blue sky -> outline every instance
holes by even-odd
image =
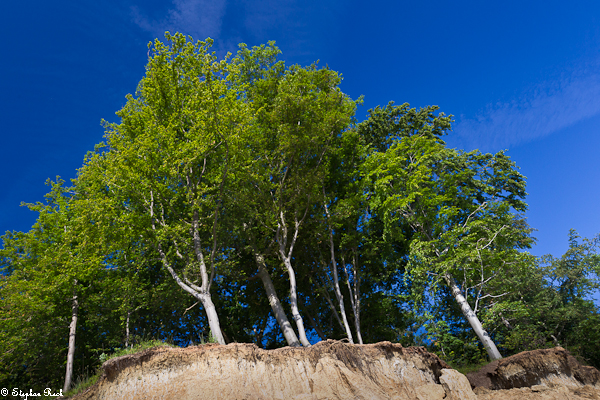
[[[306,65],[318,60],[343,74],[342,90],[354,98],[365,95],[365,105],[358,110],[357,119],[363,120],[368,109],[392,101],[419,107],[433,104],[455,117],[454,132],[446,138],[451,147],[492,152],[506,149],[528,180],[528,219],[539,242],[531,252],[559,256],[567,249],[567,234],[571,227],[587,238],[600,233],[600,2],[583,0],[569,4],[563,1],[446,2],[384,1],[169,0],[31,1],[0,3],[1,62],[0,67],[0,167],[3,172],[0,194],[0,235],[8,230],[29,230],[37,215],[18,205],[22,202],[40,202],[49,188],[43,184],[48,177],[74,178],[86,152],[103,139],[101,120],[118,121],[114,113],[124,105],[126,93],[134,93],[147,61],[147,43],[167,30],[192,35],[195,39],[214,38],[217,53],[235,52],[240,41],[252,46],[275,39],[287,63]]]

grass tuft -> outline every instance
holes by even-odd
[[[88,388],[96,383],[100,376],[101,376],[102,372],[101,368],[98,368],[95,374],[91,376],[87,376],[84,378],[78,378],[73,387],[63,395],[66,397],[71,397],[76,395],[84,391]]]
[[[109,355],[105,355],[105,353],[100,354],[100,359],[102,363],[110,359],[122,356],[124,355],[137,353],[151,348],[158,347],[178,347],[173,344],[160,340],[153,339],[149,340],[143,341],[138,344],[122,349],[118,349],[113,353]]]
[[[473,364],[455,365],[451,363],[449,363],[452,368],[465,375],[471,372],[475,372],[482,368],[484,366],[490,363],[489,361],[484,361],[479,363]]]
[[[130,347],[119,349],[110,354],[102,353],[99,358],[101,364],[111,359],[125,355],[137,353],[151,348],[160,347],[177,347],[171,343],[170,343],[155,339],[151,339],[139,343]],[[75,385],[63,395],[66,397],[71,397],[77,395],[96,383],[103,372],[102,367],[99,367],[93,375],[88,377],[87,375],[82,378],[78,378],[75,382]]]

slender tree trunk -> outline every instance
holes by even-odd
[[[199,263],[202,282],[202,287],[197,286],[187,279],[184,272],[184,283],[171,266],[164,251],[159,241],[157,248],[163,264],[171,274],[173,278],[180,287],[200,301],[203,305],[205,310],[211,331],[212,336],[216,339],[219,344],[225,345],[226,343],[221,330],[217,312],[210,294],[210,285],[214,275],[214,255],[216,247],[216,238],[213,242],[213,246],[210,258],[211,273],[209,278],[200,242],[199,227],[199,215],[197,210],[194,210],[191,231],[193,238],[193,242],[194,252]],[[151,198],[150,203],[150,213],[153,232],[157,232],[154,211],[154,197],[152,189],[150,193]],[[173,241],[178,257],[183,260],[184,258],[180,253],[177,246],[177,242]],[[216,227],[216,217],[217,213],[215,211],[215,221],[212,227]],[[213,237],[215,237],[215,229],[213,229]]]
[[[200,266],[200,271],[202,279],[202,286],[194,288],[197,292],[197,297],[202,303],[205,309],[212,335],[220,344],[226,344],[224,337],[221,330],[218,315],[210,294],[210,288],[214,274],[214,255],[216,248],[216,230],[213,228],[213,244],[210,259],[210,264],[211,272],[209,277],[200,242],[199,227],[199,218],[198,211],[194,210],[192,225],[194,249],[198,261]],[[213,227],[216,228],[216,212]],[[192,282],[186,282],[189,284]]]
[[[71,386],[72,381],[75,346],[76,331],[78,314],[78,298],[76,293],[74,290],[72,301],[72,319],[70,324],[69,335],[69,345],[68,349],[66,370],[65,379],[63,390],[65,392],[69,390]],[[74,282],[77,284],[77,281]]]
[[[221,330],[218,315],[215,306],[211,299],[210,293],[203,291],[202,288],[195,285],[188,280],[182,281],[181,279],[173,269],[168,262],[165,254],[159,246],[158,249],[160,255],[164,266],[170,273],[178,285],[184,290],[193,296],[203,304],[209,323],[212,335],[216,339],[219,344],[226,344]]]
[[[307,208],[301,221],[298,221],[295,215],[295,230],[287,253],[286,255],[287,238],[287,228],[285,220],[284,213],[280,210],[280,222],[277,229],[276,238],[279,245],[279,253],[283,261],[289,277],[290,283],[290,302],[293,319],[295,320],[300,340],[303,346],[309,347],[310,343],[307,338],[302,318],[299,312],[297,301],[297,287],[295,273],[291,263],[291,258],[293,250],[298,234],[300,226],[309,208]]]
[[[283,334],[289,346],[295,346],[293,347],[301,346],[297,336],[292,327],[288,319],[277,295],[271,278],[266,268],[266,264],[263,256],[254,249],[255,259],[259,268],[258,276],[262,281],[270,303],[273,312]]]
[[[349,341],[352,345],[354,343],[353,336],[348,322],[347,317],[345,310],[344,299],[339,286],[339,280],[337,272],[337,267],[334,255],[333,245],[333,241],[331,241],[331,251],[333,267],[333,283],[336,297],[338,301],[344,329],[345,329]]]
[[[213,338],[216,339],[219,344],[226,344],[223,334],[221,330],[218,315],[216,309],[212,300],[210,294],[203,293],[199,293],[197,297],[202,303],[205,309],[206,314],[209,322],[209,325]]]
[[[307,338],[302,318],[299,312],[297,301],[296,279],[294,270],[292,266],[289,258],[284,257],[284,264],[288,272],[290,283],[290,302],[293,319],[295,320],[302,345],[306,347],[310,347],[310,343]]]
[[[359,344],[363,344],[360,326],[360,302],[359,283],[358,268],[356,264],[356,256],[354,256],[353,265],[354,284],[354,288],[351,287],[350,280],[348,272],[346,263],[344,258],[342,255],[342,261],[344,268],[345,277],[350,296],[350,301],[354,316],[355,328],[357,335],[357,339]]]
[[[130,330],[129,328],[131,311],[129,310],[127,311],[126,326],[126,332],[125,347],[126,349],[129,345],[130,334]]]
[[[333,272],[333,283],[334,289],[339,305],[341,316],[343,321],[343,325],[348,339],[351,344],[355,343],[354,342],[353,337],[350,327],[348,323],[347,316],[345,310],[344,300],[339,285],[339,279],[337,269],[337,263],[335,258],[335,254],[333,236],[333,232],[330,224],[329,223],[330,216],[327,205],[323,204],[325,209],[327,218],[329,234],[331,260],[332,264]]]
[[[454,279],[449,273],[444,274],[444,278],[450,289],[455,299],[459,305],[465,317],[484,346],[491,360],[497,360],[502,358],[495,344],[491,339],[488,334],[483,328],[481,323],[476,315],[471,308]]]
[[[359,269],[357,264],[356,253],[353,265],[354,273],[354,299],[353,306],[355,317],[355,323],[358,339],[360,344],[363,344],[363,342],[360,325],[360,313],[361,309],[360,298],[360,278]]]
[[[349,343],[354,344],[353,336],[350,328],[345,310],[344,299],[342,294],[340,290],[337,272],[337,266],[334,265],[333,272],[334,278],[333,276],[334,282],[334,288],[338,302],[343,323],[343,327],[346,333]]]

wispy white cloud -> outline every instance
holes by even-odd
[[[162,37],[166,31],[175,32],[180,32],[191,36],[196,40],[203,40],[208,37],[217,38],[220,36],[222,23],[226,8],[226,0],[172,0],[173,8],[169,9],[165,17],[158,20],[151,19],[141,11],[139,7],[132,7],[131,12],[134,23],[143,29],[151,33],[156,37]]]
[[[474,118],[459,119],[453,130],[464,148],[480,148],[487,151],[505,149],[512,146],[532,141],[573,125],[580,121],[600,113],[600,74],[597,68],[582,68],[567,77],[550,82],[543,83],[514,101],[490,105],[482,112]]]

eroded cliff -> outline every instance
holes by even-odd
[[[400,345],[387,342],[365,345],[355,345],[329,340],[307,348],[284,348],[273,350],[263,350],[252,344],[206,345],[183,348],[157,348],[107,361],[103,366],[104,373],[95,385],[73,399],[80,400],[88,399],[133,400],[160,399],[295,399],[300,400],[333,399],[482,400],[519,399],[600,399],[599,374],[597,370],[581,366],[562,349],[552,352],[529,352],[525,358],[508,358],[481,372],[479,376],[487,385],[469,382],[465,376],[452,369],[442,360],[420,347],[404,348]],[[523,384],[513,385],[501,383],[502,379]],[[528,373],[533,368],[533,375]]]

